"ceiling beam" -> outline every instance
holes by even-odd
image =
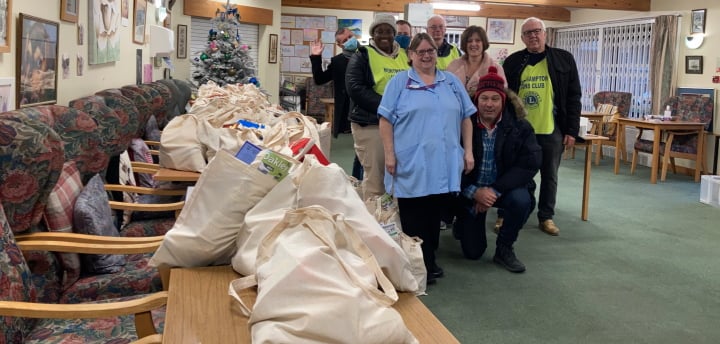
[[[520,4],[542,6],[595,9],[614,10],[641,11],[650,11],[651,0],[489,0],[490,2],[508,4]]]
[[[650,6],[650,0],[522,0],[492,0],[493,3],[481,3],[481,10],[472,12],[460,11],[436,10],[435,13],[446,15],[458,15],[483,17],[523,19],[532,16],[551,21],[569,22],[571,18],[570,11],[565,7],[587,8],[617,10],[625,10],[648,11]],[[404,5],[415,0],[366,0],[362,1],[354,0],[281,0],[282,6],[348,10],[357,10],[381,12],[395,12],[400,13],[404,12]]]
[[[539,7],[525,6],[496,5],[494,4],[482,4],[480,11],[464,11],[442,10],[434,10],[434,13],[444,15],[454,15],[478,17],[504,18],[509,19],[524,19],[530,17],[536,17],[548,21],[571,22],[571,12],[565,8],[540,6]]]

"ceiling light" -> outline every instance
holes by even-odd
[[[433,9],[446,10],[469,11],[478,11],[482,8],[478,3],[458,2],[434,2],[430,4],[435,8]]]

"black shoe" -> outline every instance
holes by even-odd
[[[432,266],[427,268],[428,276],[429,279],[431,275],[433,279],[440,278],[444,277],[444,270],[440,267],[435,264],[432,264]]]
[[[431,285],[436,283],[437,281],[437,280],[433,275],[429,274],[427,276],[426,285]]]
[[[518,260],[513,251],[512,247],[498,246],[494,255],[493,260],[496,263],[503,266],[509,271],[515,273],[521,273],[526,270],[525,266]]]

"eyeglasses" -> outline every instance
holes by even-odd
[[[535,30],[531,30],[525,31],[522,33],[524,37],[539,36],[543,29],[533,29]]]
[[[431,30],[440,30],[445,29],[445,26],[443,25],[432,25],[434,26],[429,26],[428,29]]]
[[[431,49],[421,50],[415,50],[415,53],[419,56],[421,57],[427,54],[429,56],[434,56],[436,51],[436,49],[432,48]]]

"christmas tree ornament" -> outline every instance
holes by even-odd
[[[203,61],[204,61],[210,57],[205,53],[204,52],[200,55],[200,59]]]
[[[228,71],[228,75],[233,76],[235,76],[237,72],[237,70],[236,69],[231,67]]]

